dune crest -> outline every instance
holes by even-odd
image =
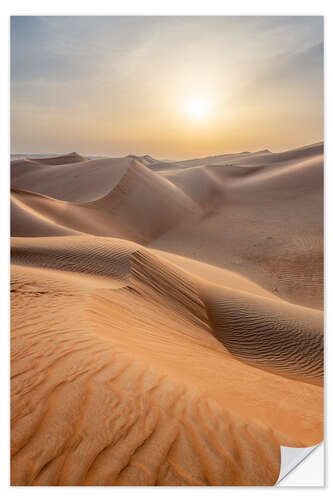
[[[187,196],[182,191],[167,180],[157,175],[136,161],[131,160],[131,164],[121,168],[121,176],[117,170],[116,179],[112,179],[110,190],[102,196],[94,200],[83,202],[75,202],[59,200],[43,194],[17,189],[12,190],[13,196],[30,210],[36,211],[56,224],[65,226],[70,230],[100,236],[110,236],[127,239],[141,243],[147,243],[190,217],[198,216],[200,210],[193,200]]]
[[[59,165],[77,163],[85,161],[88,159],[84,157],[75,152],[73,152],[65,155],[55,156],[56,157],[38,158],[33,158],[32,161],[43,164],[44,165]]]

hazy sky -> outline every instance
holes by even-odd
[[[145,153],[164,158],[181,158],[267,148],[277,151],[323,140],[323,21],[321,17],[11,17],[11,151],[17,153],[59,153],[75,151],[83,153],[116,155]]]

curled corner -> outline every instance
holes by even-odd
[[[315,449],[321,444],[319,443],[311,447],[299,448],[280,446],[281,456],[280,473],[276,483],[277,484],[285,477]]]

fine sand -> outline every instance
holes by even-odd
[[[323,143],[281,153],[265,151],[215,156],[177,162],[159,161],[147,155],[91,160],[75,153],[59,157],[12,160],[11,169],[11,220],[12,242],[11,305],[11,402],[11,484],[21,485],[274,485],[280,473],[280,446],[309,447],[323,440]]]

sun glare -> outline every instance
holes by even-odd
[[[209,103],[206,99],[202,98],[191,98],[187,103],[187,112],[190,117],[196,119],[200,120],[204,118],[208,115],[209,111]]]

